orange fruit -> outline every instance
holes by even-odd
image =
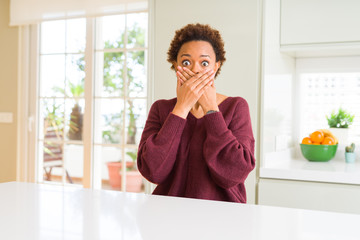
[[[319,143],[319,144],[323,141],[324,137],[324,133],[322,131],[318,130],[310,134],[310,139],[311,139],[313,143]]]
[[[320,145],[320,143],[314,143],[316,142],[312,143],[314,145]]]
[[[335,142],[334,138],[328,136],[326,137],[325,137],[321,144],[326,145],[334,145],[335,143]]]
[[[312,142],[310,138],[308,137],[306,137],[302,139],[302,144],[312,144]]]

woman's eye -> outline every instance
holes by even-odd
[[[207,67],[209,64],[209,62],[205,61],[204,60],[201,64],[203,65],[201,66]]]
[[[190,61],[186,60],[185,60],[182,62],[183,66],[189,66],[190,65]]]

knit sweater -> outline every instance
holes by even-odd
[[[246,203],[246,193],[244,182],[248,175],[255,168],[254,147],[254,142],[248,105],[245,99],[238,97],[227,97],[219,106],[219,112],[208,114],[199,119],[189,113],[186,120],[171,113],[176,103],[176,98],[168,100],[158,100],[151,107],[139,145],[137,162],[139,170],[144,177],[151,182],[157,184],[153,194],[235,202]]]

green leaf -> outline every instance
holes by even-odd
[[[330,116],[331,117],[326,116],[328,123],[329,127],[332,128],[348,128],[353,122],[355,115],[352,115],[347,111],[340,107],[337,113],[334,111],[333,110]]]

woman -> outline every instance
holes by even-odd
[[[255,165],[254,150],[254,141],[248,105],[242,97],[230,97],[217,93],[214,83],[214,78],[218,75],[225,60],[224,44],[219,32],[207,25],[195,24],[190,24],[177,31],[168,51],[168,60],[172,65],[172,69],[176,69],[177,81],[177,97],[169,100],[158,100],[151,107],[139,146],[138,155],[138,168],[144,177],[158,186],[152,194],[246,203],[246,197],[244,182],[246,178]]]

